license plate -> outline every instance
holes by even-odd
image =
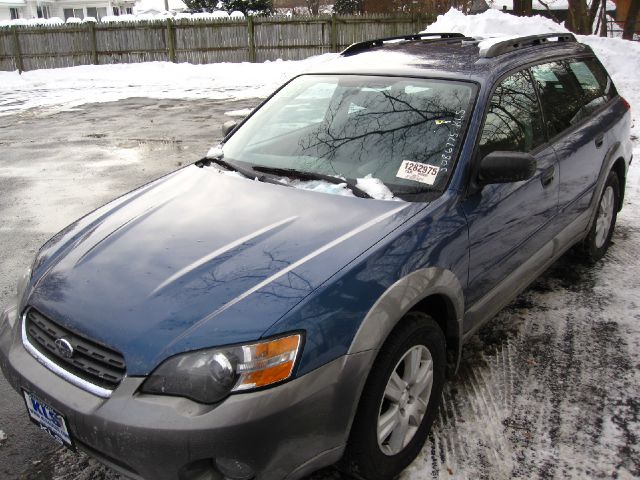
[[[64,416],[40,400],[40,399],[29,392],[23,391],[26,406],[30,417],[41,429],[45,431],[56,441],[62,445],[73,448],[73,443]]]

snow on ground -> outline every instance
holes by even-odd
[[[266,97],[285,81],[317,63],[333,58],[335,54],[328,54],[297,61],[278,61],[259,63],[223,63],[202,65],[178,64],[167,62],[89,66],[30,71],[19,74],[15,72],[0,72],[0,116],[29,109],[46,107],[71,108],[88,103],[118,101],[126,98],[141,97],[164,99],[236,99]]]
[[[233,117],[245,117],[249,115],[252,111],[252,109],[239,109],[241,110],[236,110],[225,112],[225,115]]]
[[[0,443],[7,439],[7,435],[5,434],[3,430],[0,430]]]

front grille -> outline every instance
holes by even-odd
[[[26,331],[28,340],[37,350],[64,369],[89,382],[104,388],[113,389],[119,385],[126,372],[125,362],[123,356],[115,351],[83,337],[59,325],[32,308],[27,313],[25,320]],[[64,356],[61,349],[55,344],[58,339],[65,339],[73,349],[73,354],[69,357]]]

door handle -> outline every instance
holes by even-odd
[[[595,145],[598,149],[599,148],[603,145],[604,138],[604,134],[599,134],[595,139]]]
[[[555,176],[555,167],[556,166],[552,165],[543,170],[541,174],[541,181],[542,185],[546,187],[547,186],[552,182]]]

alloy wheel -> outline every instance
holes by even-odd
[[[614,212],[614,192],[612,186],[607,186],[602,196],[599,207],[597,221],[596,219],[595,246],[600,249],[605,243],[610,230]]]
[[[377,433],[378,445],[384,454],[390,456],[400,453],[408,444],[415,435],[423,420],[427,410],[432,389],[434,368],[431,353],[424,345],[415,345],[406,351],[393,370],[389,378],[381,401],[377,426]]]

